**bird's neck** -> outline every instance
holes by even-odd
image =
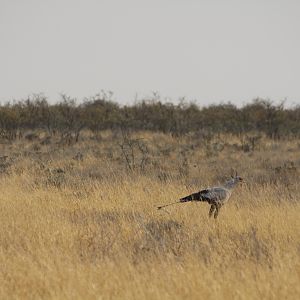
[[[233,179],[228,180],[224,185],[225,188],[229,190],[233,189],[237,184],[238,182],[234,179],[236,178],[231,178]]]

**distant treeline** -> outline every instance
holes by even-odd
[[[43,129],[51,135],[59,134],[74,137],[77,141],[82,129],[88,129],[96,135],[101,131],[106,129],[145,130],[156,131],[180,135],[190,132],[204,131],[214,134],[223,133],[229,133],[237,135],[252,132],[264,133],[269,137],[275,139],[290,137],[300,137],[300,106],[286,108],[283,103],[275,104],[271,100],[256,99],[240,108],[230,103],[200,107],[193,103],[188,103],[183,101],[179,104],[163,103],[157,99],[143,100],[133,105],[127,106],[121,106],[111,100],[111,94],[102,93],[79,103],[74,99],[62,94],[60,102],[51,105],[44,95],[34,95],[25,100],[0,105],[0,138],[15,139],[27,130]]]

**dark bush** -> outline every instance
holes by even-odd
[[[45,96],[39,94],[32,96],[25,100],[12,103],[0,104],[0,139],[12,140],[23,135],[25,130],[45,130],[49,136],[60,134],[62,139],[66,143],[77,142],[83,129],[89,129],[98,138],[102,130],[111,129],[132,130],[146,130],[167,133],[177,136],[192,132],[208,132],[213,135],[217,134],[228,133],[236,135],[257,134],[263,133],[273,139],[300,137],[300,106],[285,108],[283,103],[276,105],[272,101],[263,99],[256,99],[251,103],[239,108],[230,103],[200,107],[193,103],[188,103],[182,100],[179,104],[167,103],[162,103],[157,95],[151,99],[146,99],[130,106],[121,106],[112,101],[112,93],[103,92],[80,103],[66,95],[61,95],[61,101],[55,104],[50,104]],[[253,147],[253,143],[248,145]]]

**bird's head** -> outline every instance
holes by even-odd
[[[234,176],[232,175],[230,180],[227,181],[224,186],[229,189],[231,189],[237,186],[237,184],[244,182],[243,178],[237,175],[237,171]]]
[[[240,183],[244,182],[244,179],[242,177],[238,176],[237,172],[234,173],[236,174],[231,176],[231,177],[236,183]]]
[[[236,181],[241,182],[245,181],[244,180],[242,177],[238,176],[234,179],[236,179]]]

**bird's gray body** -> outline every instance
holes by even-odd
[[[242,181],[242,178],[236,175],[237,176],[233,177],[222,186],[208,188],[195,193],[189,195],[180,199],[180,202],[199,201],[208,202],[211,206],[209,213],[210,218],[214,213],[214,218],[217,218],[220,209],[229,199],[232,193],[232,191],[237,184]]]

